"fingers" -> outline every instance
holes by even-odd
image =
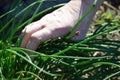
[[[36,50],[40,43],[41,42],[45,41],[52,38],[57,37],[53,35],[52,31],[46,28],[43,29],[32,34],[26,47],[27,48],[32,50]]]
[[[31,37],[30,37],[28,42],[26,48],[33,50],[36,50],[38,47],[40,43],[41,42],[51,39],[58,37],[61,37],[66,35],[69,31],[69,29],[61,28],[57,29],[53,28],[55,29],[50,28],[46,28],[48,27],[44,28],[32,34]]]
[[[50,31],[45,28],[36,32],[31,35],[27,44],[26,47],[28,49],[34,50],[37,49],[38,45],[39,47],[40,42],[42,42],[48,39],[50,39],[51,34],[52,35]]]
[[[21,47],[25,48],[29,40],[31,35],[35,32],[39,30],[40,30],[45,27],[44,25],[39,22],[41,21],[36,21],[38,22],[34,22],[24,28],[22,32],[23,38],[21,45]]]

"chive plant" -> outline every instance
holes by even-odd
[[[108,35],[115,34],[119,34],[120,30],[120,24],[119,19],[113,18],[109,20],[105,21],[104,17],[103,19],[102,17],[103,22],[99,21],[97,22],[93,22],[93,26],[100,26],[92,33],[88,34],[84,41],[76,42],[69,42],[68,39],[71,38],[73,30],[77,27],[77,26],[92,10],[96,4],[94,3],[89,10],[83,17],[84,18],[80,19],[73,29],[72,29],[70,34],[67,38],[67,40],[61,38],[50,40],[48,40],[40,44],[39,48],[35,51],[23,48],[20,47],[20,45],[22,37],[20,33],[23,28],[28,24],[38,19],[38,17],[40,18],[46,14],[51,12],[56,9],[64,5],[65,4],[60,4],[49,8],[43,11],[39,11],[40,7],[44,1],[45,0],[38,0],[27,6],[23,9],[21,11],[17,12],[19,8],[24,3],[20,0],[18,0],[16,5],[16,2],[14,2],[8,12],[4,13],[5,14],[0,15],[0,80],[20,80],[18,79],[25,80],[107,80],[118,79],[120,75],[120,42],[119,38],[117,39],[111,38],[113,39],[105,38],[103,37]],[[37,7],[32,16],[29,18],[28,14],[31,14],[31,10],[37,5]],[[14,17],[10,17],[11,13],[15,13]],[[33,53],[33,55],[28,55],[29,52]],[[19,19],[20,15],[21,16],[23,17]],[[95,0],[96,3],[97,0]]]

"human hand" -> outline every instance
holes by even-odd
[[[23,29],[22,34],[24,34],[23,41],[22,39],[21,47],[26,48],[33,50],[36,50],[40,43],[49,39],[52,39],[58,37],[62,37],[68,34],[71,29],[75,24],[78,20],[80,18],[83,16],[91,5],[92,4],[86,5],[86,4],[81,1],[83,0],[79,0],[77,1],[70,1],[69,3],[62,7],[45,16],[41,19],[28,25]],[[84,39],[91,21],[96,11],[97,10],[95,10],[91,12],[80,24],[76,29],[74,32],[80,32],[80,35],[77,35],[72,38],[72,40],[80,40]]]
[[[62,7],[49,14],[45,16],[41,19],[28,25],[23,29],[22,34],[24,34],[24,37],[22,41],[21,47],[27,48],[33,50],[34,50],[39,46],[40,42],[46,41],[46,40],[58,37],[62,37],[66,35],[74,25],[75,23],[76,21],[77,23],[79,13],[74,13],[76,12],[72,11],[70,7],[67,6],[69,5],[66,5]],[[74,14],[74,15],[72,14],[73,12]],[[76,15],[75,17],[73,16]]]

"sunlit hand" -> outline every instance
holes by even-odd
[[[26,48],[33,50],[37,49],[37,48],[41,42],[46,41],[46,40],[58,37],[62,37],[68,34],[71,29],[75,24],[81,16],[83,16],[87,10],[90,6],[85,6],[85,4],[83,4],[81,0],[78,0],[78,2],[76,1],[74,2],[70,1],[69,3],[62,7],[49,14],[45,16],[41,19],[28,25],[23,29],[22,34],[24,34],[24,37],[22,41],[21,47]],[[85,36],[88,29],[88,27],[92,18],[94,14],[92,12],[91,15],[87,16],[87,17],[79,26],[75,31],[75,32],[78,31],[80,32],[80,35],[75,35],[77,36],[73,37],[73,40],[79,40],[84,39]]]

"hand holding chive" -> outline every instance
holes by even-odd
[[[84,15],[91,5],[93,4],[94,0],[72,0],[70,1],[64,6],[56,10],[49,14],[48,14],[41,19],[28,25],[23,29],[22,34],[24,34],[23,41],[22,39],[21,47],[26,48],[33,50],[36,50],[40,43],[49,39],[52,39],[58,37],[62,37],[68,34],[69,32],[72,28],[77,22],[79,19],[80,18]],[[75,36],[71,39],[74,40],[80,40],[84,39],[89,27],[91,21],[94,16],[97,9],[103,1],[104,0],[97,0],[97,3],[93,11],[83,20],[75,30],[75,32],[74,30]],[[80,34],[77,34],[78,33]]]

